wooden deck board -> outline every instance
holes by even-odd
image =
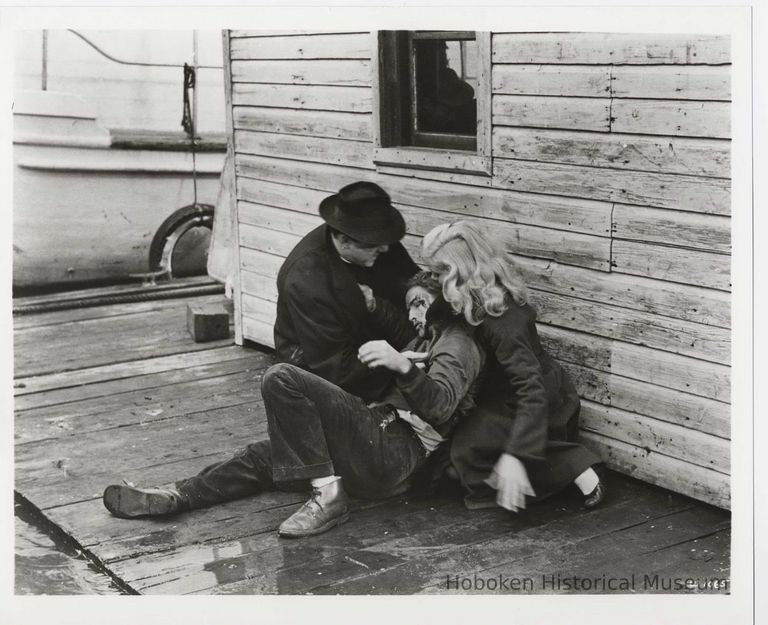
[[[586,592],[605,592],[601,577],[617,579],[622,578],[630,579],[634,575],[636,579],[635,591],[650,591],[654,588],[643,588],[642,577],[656,573],[653,562],[647,560],[640,566],[636,558],[649,549],[654,551],[674,546],[687,539],[694,532],[706,532],[715,529],[723,529],[728,523],[718,511],[706,511],[696,508],[686,508],[657,516],[649,515],[645,522],[624,527],[602,527],[601,519],[595,519],[596,535],[546,550],[542,549],[521,559],[513,558],[499,565],[481,570],[471,567],[458,571],[460,576],[469,577],[476,573],[486,578],[501,575],[518,578],[529,578],[534,580],[534,591],[564,592],[570,589],[559,584],[545,585],[551,575],[567,578],[599,579],[591,588],[583,587]],[[685,577],[691,574],[686,570]]]
[[[38,377],[20,378],[16,380],[14,391],[16,397],[48,390],[61,389],[89,384],[101,383],[112,380],[175,370],[203,364],[216,363],[242,358],[243,354],[239,347],[231,345],[199,352],[175,354],[148,359],[93,367],[64,372],[59,374],[50,374]]]
[[[111,517],[99,499],[105,485],[124,479],[147,485],[170,483],[228,457],[235,450],[266,435],[266,421],[259,391],[260,376],[273,359],[269,352],[232,346],[232,340],[195,344],[186,332],[186,299],[123,304],[19,317],[16,329],[16,490],[125,585],[142,594],[273,594],[444,593],[447,576],[558,572],[588,575],[599,573],[728,578],[730,513],[617,474],[609,474],[610,498],[595,512],[580,511],[578,498],[564,495],[530,506],[524,514],[514,515],[501,510],[467,511],[458,492],[426,495],[412,493],[381,502],[355,501],[350,521],[330,533],[298,541],[279,538],[274,530],[305,499],[302,493],[273,492],[166,519],[124,520]],[[694,592],[724,592],[720,588]]]
[[[441,562],[453,562],[456,553],[477,548],[480,553],[487,553],[483,545],[489,542],[499,541],[514,551],[519,531],[544,531],[544,527],[555,527],[564,521],[571,527],[584,515],[573,500],[559,498],[531,506],[522,518],[502,510],[472,511],[466,510],[458,497],[453,497],[447,506],[438,509],[431,505],[415,525],[410,519],[390,518],[386,534],[372,541],[367,524],[356,529],[351,523],[342,550],[329,549],[322,558],[316,557],[317,549],[308,544],[303,560],[289,570],[285,566],[277,571],[282,592],[323,594],[374,593],[393,590],[412,592],[403,581],[414,571],[421,571],[424,567],[440,569]],[[261,573],[231,586],[218,586],[214,592],[231,594],[249,592],[252,587],[263,588],[274,575]],[[625,504],[631,499],[634,505],[647,489],[642,485],[620,478],[614,478],[626,484],[619,497]],[[537,547],[548,549],[552,543],[541,540]],[[353,565],[358,562],[368,563],[369,569]],[[423,505],[418,499],[412,499],[411,504],[419,507]],[[363,531],[364,542],[354,534]],[[561,531],[554,530],[555,535],[562,535]]]
[[[66,434],[108,429],[136,423],[145,423],[157,417],[164,419],[176,416],[188,415],[260,399],[258,374],[247,371],[229,375],[223,375],[189,381],[175,385],[135,390],[131,389],[106,397],[88,398],[79,402],[69,402],[65,404],[44,406],[19,413],[17,417],[16,435],[18,444],[40,439],[55,437],[59,434]]]
[[[151,357],[209,349],[213,347],[232,344],[232,338],[208,343],[195,343],[190,339],[186,325],[186,300],[174,300],[175,305],[149,311],[143,314],[100,317],[28,328],[14,332],[14,358],[15,376],[24,377]],[[221,300],[220,295],[211,298]],[[55,351],[49,348],[56,345]]]
[[[273,530],[256,536],[245,536],[234,541],[220,542],[216,547],[223,553],[227,553],[226,561],[221,563],[210,562],[210,546],[200,546],[199,557],[192,559],[179,552],[148,556],[143,562],[148,565],[142,573],[147,578],[135,581],[141,589],[152,587],[151,593],[191,592],[207,592],[224,585],[209,576],[213,568],[236,568],[242,573],[239,577],[230,570],[227,576],[230,591],[245,585],[247,592],[275,592],[276,572],[281,570],[281,579],[286,580],[285,572],[297,568],[303,570],[306,565],[364,548],[385,540],[400,527],[414,528],[424,525],[448,507],[450,515],[456,503],[445,498],[427,497],[417,498],[404,496],[384,502],[355,502],[354,523],[346,523],[333,532],[301,541],[286,541],[279,538]],[[300,576],[292,582],[294,587],[302,581]]]
[[[445,585],[448,576],[462,575],[493,568],[507,569],[511,560],[525,556],[554,553],[607,532],[644,522],[666,512],[669,501],[665,494],[647,491],[644,496],[613,503],[591,513],[573,511],[558,518],[551,514],[552,502],[542,510],[545,522],[536,524],[537,515],[532,507],[524,517],[516,518],[502,511],[497,512],[505,520],[495,537],[476,543],[470,527],[465,529],[453,547],[400,563],[392,568],[314,589],[316,594],[379,594],[391,591],[412,594],[433,586]],[[678,503],[677,510],[688,503]]]
[[[126,393],[125,377],[130,377],[131,385],[130,392],[155,389],[181,383],[200,381],[252,371],[254,384],[258,384],[258,372],[267,368],[270,363],[267,359],[256,360],[251,357],[227,360],[217,360],[210,363],[153,373],[127,376],[112,380],[106,379],[101,382],[74,387],[62,387],[50,390],[43,394],[28,395],[16,398],[16,411],[23,411],[50,406],[81,402],[85,400],[113,396]]]
[[[102,306],[88,306],[81,308],[58,310],[18,316],[14,318],[14,328],[18,331],[38,327],[49,327],[64,324],[70,324],[88,320],[141,315],[153,311],[171,310],[178,307],[178,301],[172,300],[152,300],[140,302],[132,302]],[[207,300],[213,302],[220,300],[220,296],[208,296],[200,298],[203,302]]]
[[[41,508],[77,501],[103,490],[98,488],[99,481],[110,483],[119,482],[124,478],[134,481],[131,473],[145,467],[155,467],[182,459],[219,451],[233,452],[252,440],[266,437],[266,424],[253,422],[253,413],[238,405],[235,409],[225,408],[132,425],[125,428],[104,430],[88,433],[81,437],[74,436],[57,439],[50,439],[17,447],[16,457],[17,485],[23,486]]]

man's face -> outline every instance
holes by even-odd
[[[408,316],[409,320],[414,327],[421,338],[425,337],[426,325],[426,313],[429,307],[434,300],[434,296],[422,287],[416,286],[408,290],[406,294],[406,304],[408,311]]]
[[[388,250],[389,246],[385,244],[381,245],[367,244],[359,242],[346,236],[342,235],[337,239],[337,248],[340,256],[345,260],[356,265],[366,267],[372,267],[375,263],[378,256]]]

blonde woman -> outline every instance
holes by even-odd
[[[476,327],[479,341],[487,351],[489,375],[478,400],[478,407],[456,428],[451,447],[451,461],[463,484],[470,491],[464,501],[470,509],[497,505],[515,511],[525,508],[526,496],[543,498],[574,482],[584,496],[584,505],[588,508],[598,505],[605,496],[605,487],[592,467],[601,459],[576,441],[580,403],[575,388],[561,367],[541,346],[535,323],[535,312],[528,302],[526,288],[504,252],[486,233],[467,220],[437,226],[425,236],[422,245],[422,256],[441,283],[443,296],[456,314],[463,315],[467,322]]]

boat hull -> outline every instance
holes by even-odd
[[[93,117],[73,106],[56,108],[49,103],[44,107],[16,109],[14,141],[13,283],[15,289],[65,283],[126,279],[132,274],[149,272],[149,246],[160,225],[174,211],[197,202],[215,205],[225,151],[200,152],[195,155],[176,146],[171,149],[123,149],[112,147],[108,131],[99,128]]]

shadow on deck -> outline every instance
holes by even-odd
[[[408,495],[380,502],[356,501],[350,522],[326,534],[302,540],[279,539],[274,530],[305,498],[294,493],[276,492],[162,520],[123,520],[111,517],[100,501],[104,486],[124,478],[141,485],[165,484],[192,474],[267,433],[259,389],[261,376],[273,359],[267,351],[232,345],[232,340],[195,344],[187,333],[185,319],[187,299],[176,299],[60,311],[17,317],[14,321],[15,367],[15,461],[17,494],[33,505],[127,590],[146,594],[229,593],[310,594],[520,592],[728,592],[728,586],[704,586],[704,580],[722,580],[730,577],[730,513],[612,472],[608,477],[609,498],[597,511],[580,511],[580,500],[566,494],[530,507],[524,514],[514,515],[501,510],[467,511],[457,492],[428,495]],[[675,578],[693,578],[691,588],[680,587]],[[196,302],[222,301],[221,295],[195,298]]]

